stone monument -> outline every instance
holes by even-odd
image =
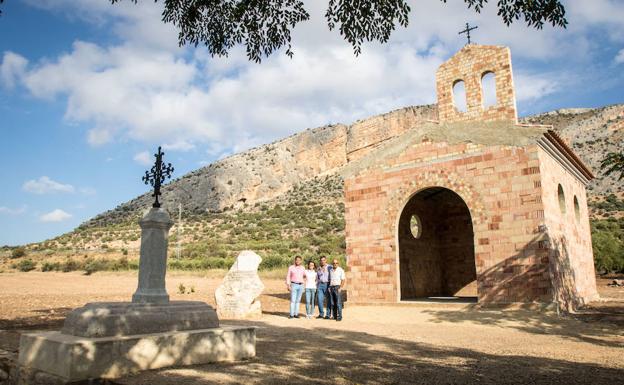
[[[19,363],[26,384],[41,372],[58,379],[59,383],[85,380],[95,378],[116,378],[142,370],[161,368],[174,365],[189,365],[220,361],[240,360],[255,357],[255,327],[219,327],[219,320],[214,309],[206,303],[197,301],[170,301],[165,285],[168,237],[168,232],[173,223],[166,211],[160,207],[158,199],[161,184],[173,170],[172,164],[165,165],[162,161],[162,154],[160,147],[156,155],[156,164],[143,180],[154,187],[155,204],[140,221],[141,239],[138,287],[132,298],[132,302],[88,303],[84,307],[73,310],[66,318],[62,330],[58,331],[22,334],[20,342]]]
[[[245,250],[240,253],[235,262],[224,278],[223,283],[219,286],[215,292],[215,297],[217,305],[217,310],[219,317],[226,318],[258,318],[262,316],[261,303],[258,299],[264,288],[257,271],[262,258],[251,250]]]

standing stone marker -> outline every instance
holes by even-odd
[[[169,302],[169,296],[166,291],[165,284],[166,265],[167,255],[167,235],[173,223],[166,211],[160,208],[152,208],[145,217],[140,220],[139,224],[142,230],[141,239],[141,243],[138,287],[132,298],[132,302],[137,303],[150,303],[165,304]]]
[[[261,317],[262,311],[259,297],[265,287],[258,276],[258,268],[262,258],[251,250],[245,250],[240,253],[235,262],[226,275],[222,284],[216,289],[215,296],[218,316],[224,318],[257,318]]]
[[[19,353],[19,363],[24,383],[31,383],[41,372],[56,379],[58,384],[95,378],[116,378],[142,370],[161,368],[176,365],[189,365],[220,361],[230,361],[255,357],[255,327],[219,327],[219,320],[213,307],[203,302],[195,301],[170,301],[165,286],[165,279],[167,259],[168,233],[173,224],[166,210],[162,209],[158,200],[161,184],[173,170],[171,164],[165,165],[162,161],[163,154],[159,148],[156,158],[156,164],[143,180],[154,185],[154,205],[139,222],[142,230],[139,269],[138,287],[130,302],[87,303],[84,307],[73,310],[66,318],[61,331],[21,334]]]

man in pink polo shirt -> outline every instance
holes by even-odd
[[[287,272],[286,283],[287,287],[291,294],[290,309],[290,313],[289,318],[299,318],[299,307],[304,289],[303,285],[305,269],[302,265],[302,260],[301,256],[296,256],[294,260],[294,264],[289,267]]]

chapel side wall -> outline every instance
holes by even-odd
[[[542,179],[542,198],[551,251],[551,272],[557,301],[565,308],[572,309],[598,298],[596,283],[587,198],[585,184],[567,170],[547,152],[540,148],[539,153],[540,166]],[[565,214],[561,211],[559,202],[558,187],[561,183],[564,192]],[[575,195],[579,204],[579,214],[577,219],[574,204]]]
[[[549,303],[552,297],[548,268],[548,251],[540,240],[539,226],[543,221],[543,215],[537,146],[527,148],[496,146],[489,147],[467,143],[452,145],[427,141],[414,145],[394,159],[383,161],[377,168],[366,171],[359,176],[345,180],[345,212],[347,251],[349,266],[349,296],[351,302],[395,302],[399,300],[400,283],[399,279],[397,226],[400,213],[411,196],[424,188],[438,186],[450,189],[460,195],[469,208],[473,223],[479,302],[483,304],[539,301]]]

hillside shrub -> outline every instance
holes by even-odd
[[[42,272],[59,271],[61,270],[61,264],[58,262],[44,262],[41,267],[41,270]]]
[[[25,259],[20,261],[17,265],[17,269],[22,272],[27,272],[31,271],[35,269],[35,263],[30,259]]]
[[[271,270],[281,268],[285,268],[289,266],[292,262],[292,257],[288,256],[273,255],[271,256],[264,257],[259,267],[259,270]]]
[[[617,219],[612,218],[605,220],[592,221],[592,244],[594,255],[595,266],[597,273],[624,273],[624,218]]]
[[[70,272],[83,269],[81,264],[79,264],[81,263],[70,258],[69,257],[66,261],[61,264],[61,271],[64,272]]]
[[[24,247],[17,247],[13,249],[11,253],[11,258],[15,259],[20,258],[26,256],[26,251]]]

